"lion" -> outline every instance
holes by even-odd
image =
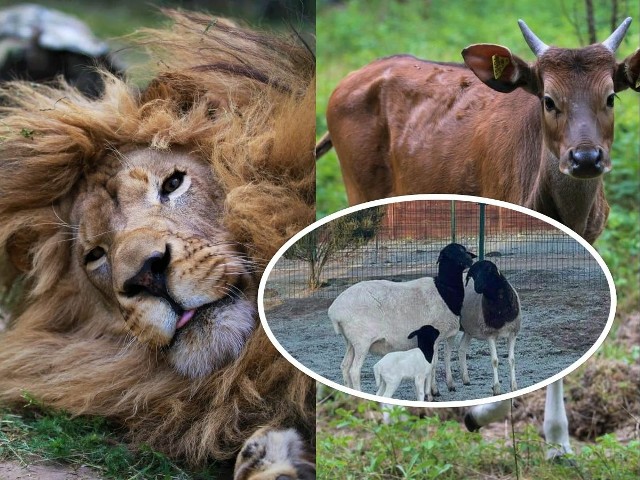
[[[315,182],[314,142],[315,62],[313,54],[300,39],[252,30],[201,14],[166,10],[174,25],[167,29],[143,31],[136,39],[152,51],[155,71],[149,85],[142,90],[104,71],[105,92],[99,99],[87,99],[71,86],[12,83],[4,87],[0,147],[0,264],[3,278],[19,296],[12,309],[10,326],[0,337],[0,403],[21,406],[25,392],[44,404],[77,415],[102,415],[127,427],[131,442],[141,442],[195,466],[213,460],[236,460],[236,479],[314,478],[315,384],[277,352],[260,325],[256,308],[258,284],[267,262],[287,239],[314,220]]]

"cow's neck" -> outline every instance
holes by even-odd
[[[576,179],[560,172],[559,167],[559,160],[550,152],[543,147],[543,153],[540,166],[534,187],[525,203],[526,206],[542,213],[566,225],[579,234],[591,243],[596,239],[604,226],[608,210],[604,194],[602,177],[594,179]]]

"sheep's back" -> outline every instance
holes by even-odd
[[[420,373],[426,374],[430,365],[426,360],[422,352],[418,347],[407,351],[395,352],[391,352],[386,355],[374,365],[374,372],[377,371],[379,375],[385,376],[390,375],[395,376],[399,374],[404,378],[411,378]]]
[[[344,335],[358,338],[371,344],[371,352],[381,354],[399,350],[408,350],[417,346],[417,339],[407,339],[408,334],[426,324],[432,325],[439,330],[442,338],[457,332],[459,325],[458,317],[452,313],[438,292],[432,277],[425,277],[416,280],[405,282],[395,282],[384,280],[376,280],[360,282],[350,287],[340,294],[329,308],[328,315],[336,327],[338,324]]]

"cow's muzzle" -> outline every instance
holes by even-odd
[[[563,169],[563,173],[567,174],[573,177],[584,179],[595,178],[611,170],[610,163],[608,154],[601,147],[583,146],[572,148],[568,151],[568,160],[565,164],[567,170]]]

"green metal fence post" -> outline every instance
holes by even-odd
[[[450,221],[451,227],[451,241],[452,243],[456,243],[456,205],[455,200],[451,200],[451,217]]]
[[[479,207],[479,227],[478,250],[478,256],[479,260],[484,260],[485,234],[485,209],[486,205],[480,202]]]

